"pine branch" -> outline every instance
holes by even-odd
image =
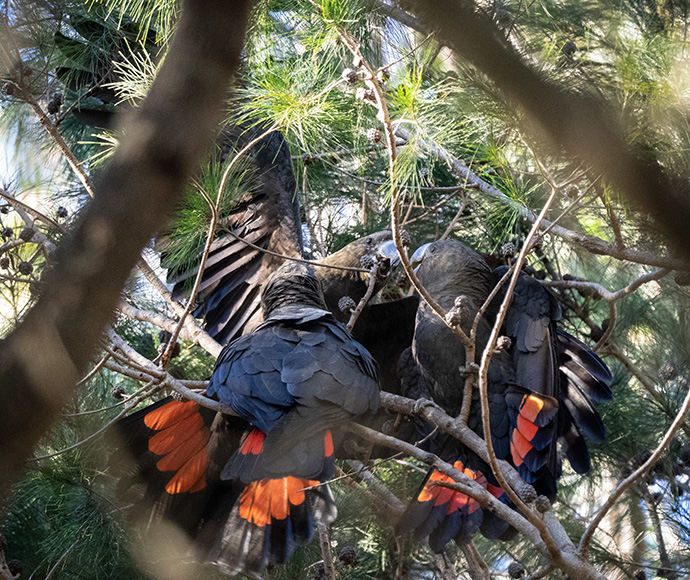
[[[624,260],[661,268],[668,268],[674,270],[683,270],[687,269],[686,261],[671,257],[658,255],[643,251],[630,248],[620,248],[598,237],[573,231],[543,218],[540,227],[542,231],[548,231],[570,243],[581,247],[594,254],[610,256],[619,260]],[[461,161],[436,144],[417,137],[415,142],[427,153],[445,163],[464,180],[465,188],[473,188],[486,195],[504,202],[512,204],[512,200],[502,192],[476,175]],[[517,210],[523,218],[533,224],[538,216],[528,208],[521,205]],[[395,134],[408,140],[413,137],[412,133],[397,125]]]
[[[639,480],[654,466],[673,438],[676,432],[684,421],[687,414],[690,409],[690,391],[689,389],[684,401],[673,422],[654,451],[647,460],[637,469],[620,483],[606,501],[594,517],[580,540],[579,548],[579,552],[583,557],[587,556],[592,538],[594,533],[604,517],[623,493]]]

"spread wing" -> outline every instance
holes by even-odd
[[[288,256],[301,257],[302,245],[298,204],[295,195],[295,182],[288,147],[281,133],[275,132],[265,137],[248,152],[257,182],[255,187],[241,199],[220,224],[219,231],[223,232],[214,240],[200,285],[194,315],[205,320],[207,331],[219,342],[226,343],[241,335],[250,322],[260,323],[260,295],[263,282],[284,260],[260,250],[266,250]],[[163,252],[161,260],[162,266],[170,268],[167,281],[173,285],[173,298],[177,300],[186,296],[198,271],[186,264],[174,268],[169,255]],[[244,129],[240,127],[234,127],[219,136],[219,162],[223,164],[231,151],[241,148],[259,135],[263,128]],[[261,249],[255,248],[241,241],[238,237],[246,240]]]

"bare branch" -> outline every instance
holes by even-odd
[[[324,573],[326,580],[336,580],[336,574],[331,546],[330,531],[329,527],[321,521],[318,521],[317,525],[323,560]]]
[[[347,325],[348,329],[351,333],[355,325],[364,308],[373,295],[381,266],[380,262],[376,262],[369,272],[369,279],[367,289],[364,295],[352,312]]]
[[[594,290],[601,298],[609,302],[615,302],[635,291],[644,284],[661,279],[669,274],[671,270],[663,268],[641,276],[629,284],[629,285],[614,292],[610,291],[600,284],[595,282],[575,280],[563,280],[541,281],[541,285],[558,288],[568,288],[577,290],[588,291]]]
[[[648,459],[636,470],[620,483],[618,485],[594,517],[582,537],[579,546],[579,553],[585,558],[588,552],[593,535],[601,521],[615,503],[626,490],[649,471],[658,460],[683,422],[690,408],[690,389],[688,391],[682,405],[671,425],[657,447]]]

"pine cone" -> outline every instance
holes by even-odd
[[[339,561],[348,566],[352,566],[356,563],[357,559],[357,552],[353,547],[349,546],[344,546],[340,551],[338,557]]]
[[[350,314],[356,307],[354,300],[348,296],[344,296],[339,299],[338,306],[339,310],[345,314]]]
[[[404,229],[400,231],[400,236],[403,246],[409,247],[411,243],[411,237],[409,231]]]
[[[522,577],[525,573],[525,569],[523,565],[518,562],[513,561],[508,568],[508,573],[510,577],[516,579]]]
[[[14,84],[9,82],[7,82],[2,85],[2,93],[8,96],[12,96],[14,94],[15,88]]]
[[[17,269],[20,274],[27,276],[31,275],[33,271],[33,267],[31,263],[29,262],[24,261],[19,264]]]
[[[0,268],[3,269],[8,269],[10,266],[10,260],[7,256],[3,256],[5,257],[0,258]]]
[[[2,205],[4,206],[0,206],[0,213],[4,214],[8,214],[11,208],[9,205]]]
[[[539,495],[535,500],[535,507],[539,513],[545,513],[550,510],[551,504],[549,498],[543,495]]]
[[[65,207],[61,206],[57,208],[57,210],[56,214],[58,218],[65,219],[68,215],[68,211]]]
[[[523,484],[517,488],[516,487],[516,492],[525,503],[531,503],[537,499],[537,494],[533,486],[524,482]]]
[[[23,566],[21,561],[17,559],[12,559],[7,562],[7,567],[12,575],[16,577],[20,575],[23,571]]]
[[[185,396],[177,391],[173,391],[170,396],[175,400],[179,402],[184,402],[187,400]]]
[[[500,336],[497,341],[496,348],[499,350],[507,350],[511,347],[512,343],[512,340],[507,336]]]
[[[351,84],[357,83],[360,80],[356,71],[350,68],[347,68],[342,71],[341,76],[342,79]]]
[[[378,129],[374,128],[370,128],[367,132],[366,136],[368,140],[372,143],[378,143],[380,142],[382,138],[382,134],[381,133]]]
[[[604,330],[600,327],[596,325],[595,325],[591,328],[590,333],[590,335],[593,341],[598,342],[602,338],[604,334]]]
[[[58,114],[62,105],[62,94],[58,92],[52,94],[51,100],[47,103],[47,112],[50,114]]]
[[[513,243],[509,242],[502,246],[500,251],[501,255],[504,259],[508,259],[514,257],[517,251],[516,247]]]
[[[6,239],[12,238],[14,234],[13,229],[9,227],[5,227],[2,231],[2,237]]]
[[[19,238],[25,241],[25,242],[29,242],[35,235],[36,231],[31,227],[26,227],[19,233]]]
[[[124,396],[126,393],[125,389],[121,386],[117,385],[113,387],[111,391],[111,395],[115,398],[119,400],[124,398]]]

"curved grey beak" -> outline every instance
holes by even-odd
[[[394,268],[398,266],[400,262],[400,259],[397,250],[393,241],[389,240],[382,244],[378,247],[377,252],[381,258],[387,258],[390,260],[391,268]]]
[[[411,257],[410,260],[412,266],[415,270],[420,265],[424,258],[427,250],[431,243],[426,243],[417,248]]]

